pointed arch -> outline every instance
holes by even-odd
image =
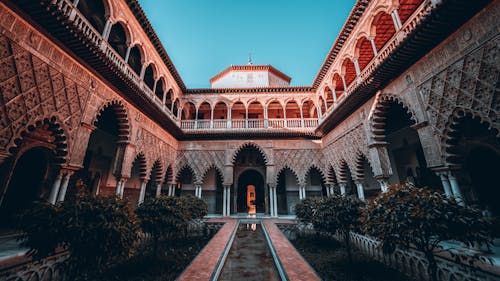
[[[135,44],[130,50],[128,60],[127,62],[134,72],[138,75],[140,75],[142,70],[142,67],[144,63],[145,54],[142,48],[139,44]]]
[[[370,112],[369,121],[372,137],[371,135],[372,140],[376,142],[380,142],[385,141],[386,137],[386,133],[387,115],[392,104],[401,107],[408,116],[413,124],[419,123],[417,119],[416,115],[413,110],[400,99],[394,95],[386,94],[380,94],[377,98]]]
[[[15,133],[10,142],[7,146],[6,150],[13,155],[17,153],[21,147],[24,139],[32,133],[39,129],[45,130],[50,132],[53,139],[53,144],[56,146],[53,149],[55,153],[55,158],[56,164],[61,165],[68,161],[68,156],[69,146],[68,139],[66,135],[67,130],[65,127],[64,123],[60,121],[61,119],[55,115],[54,116],[39,118],[31,121],[24,127]]]
[[[118,142],[125,143],[130,141],[130,122],[129,120],[126,106],[121,101],[117,100],[113,100],[104,104],[98,112],[94,118],[93,123],[96,127],[98,125],[100,116],[108,109],[112,110],[116,116],[118,124]]]
[[[131,34],[128,28],[127,24],[122,21],[116,21],[112,26],[107,40],[111,47],[124,59],[125,59],[128,47],[131,42]]]
[[[143,80],[147,87],[152,91],[154,90],[154,86],[157,74],[156,65],[155,67],[154,63],[149,63],[146,67],[144,71],[144,75]]]
[[[235,163],[237,158],[241,151],[247,148],[251,148],[255,149],[259,152],[263,159],[266,165],[268,165],[270,164],[270,160],[267,154],[262,147],[252,142],[246,142],[238,147],[232,154],[231,161],[231,163]]]
[[[164,175],[163,182],[167,184],[172,183],[174,180],[173,170],[172,165],[168,165]]]
[[[441,143],[442,147],[444,162],[448,165],[458,165],[463,160],[460,154],[458,146],[460,139],[464,133],[462,127],[464,122],[468,119],[478,124],[477,129],[483,129],[484,132],[488,131],[491,135],[496,137],[498,142],[500,142],[500,127],[491,121],[488,117],[482,116],[466,108],[458,107],[452,113],[449,117],[442,135]]]
[[[132,164],[132,170],[134,170],[134,167],[138,167],[137,168],[138,175],[141,180],[145,180],[147,176],[147,162],[145,154],[143,152],[139,152],[134,159],[133,163]]]
[[[291,172],[295,178],[297,185],[300,182],[299,177],[297,172],[289,166],[287,165],[286,165],[282,167],[281,168],[276,174],[276,184],[278,184],[279,178],[280,177],[282,173],[286,172],[287,170]]]

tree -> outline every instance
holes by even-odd
[[[298,219],[303,222],[308,223],[313,223],[314,219],[315,219],[318,207],[319,203],[320,205],[321,198],[311,197],[309,198],[305,198],[295,205],[295,212]]]
[[[208,207],[205,201],[201,199],[191,195],[186,195],[188,196],[184,196],[180,197],[181,201],[181,203],[186,213],[187,220],[200,219],[207,215],[208,211]]]
[[[437,281],[437,266],[435,254],[445,250],[440,247],[441,242],[447,240],[457,240],[469,246],[479,243],[490,245],[490,236],[491,222],[483,217],[481,211],[477,209],[458,205],[453,198],[448,198],[442,194],[426,188],[417,188],[399,184],[390,186],[389,191],[380,195],[372,202],[368,206],[363,215],[363,228],[366,233],[381,239],[384,253],[393,253],[398,246],[405,250],[413,247],[422,252],[428,261],[428,275],[431,280]]]
[[[327,232],[332,234],[339,233],[343,239],[344,244],[348,255],[349,262],[352,263],[352,259],[350,239],[350,235],[351,231],[356,231],[360,230],[362,210],[364,206],[364,202],[355,197],[349,196],[334,195],[332,196],[321,200],[317,208],[316,217],[313,221],[313,223],[316,229]]]
[[[171,197],[162,195],[162,196],[153,199],[147,200],[135,210],[140,221],[140,225],[144,232],[151,234],[153,239],[153,253],[156,258],[157,256],[158,242],[161,238],[174,237],[183,229],[184,225],[188,219],[187,215],[184,209],[183,203],[179,197]]]
[[[61,236],[60,230],[61,214],[61,208],[53,205],[47,202],[35,202],[32,208],[28,209],[19,216],[18,227],[24,232],[18,239],[21,243],[21,245],[30,249],[28,255],[37,258],[41,258],[55,254],[56,248],[61,246],[62,240],[56,238]]]
[[[89,274],[102,272],[111,262],[130,257],[133,252],[134,245],[138,237],[138,225],[137,218],[126,201],[113,196],[93,196],[86,192],[83,183],[79,182],[77,185],[78,191],[75,198],[64,202],[56,206],[45,205],[40,207],[41,211],[37,213],[39,221],[27,218],[33,214],[33,210],[26,213],[22,219],[23,223],[22,228],[25,232],[25,242],[34,252],[51,254],[58,245],[68,250],[70,255],[68,259],[70,272],[73,278],[88,278]]]

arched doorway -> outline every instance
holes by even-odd
[[[203,179],[202,188],[203,198],[207,204],[209,214],[222,214],[223,208],[223,183],[222,174],[219,169],[213,167],[206,171]]]
[[[241,147],[238,153],[234,156],[233,177],[235,179],[234,186],[235,190],[231,193],[234,194],[232,198],[233,202],[232,204],[235,212],[248,212],[247,201],[247,187],[251,185],[255,186],[255,202],[257,214],[267,211],[267,191],[265,179],[266,179],[266,159],[262,151],[255,144],[249,143]]]
[[[299,199],[299,186],[296,174],[289,168],[285,168],[280,171],[278,175],[277,188],[277,201],[278,215],[282,215],[295,214],[295,206]]]
[[[487,123],[482,123],[479,118],[475,118],[471,115],[460,112],[457,117],[453,118],[451,129],[448,134],[446,142],[447,146],[446,150],[447,154],[446,162],[449,166],[458,167],[459,172],[455,173],[458,177],[460,188],[464,194],[466,202],[480,206],[481,208],[489,210],[493,216],[500,218],[500,203],[499,205],[500,191],[498,181],[498,173],[500,170],[500,139],[495,129],[491,129]]]
[[[48,200],[51,189],[52,180],[56,177],[54,158],[54,152],[48,148],[42,147],[34,147],[24,152],[17,160],[11,174],[9,182],[0,204],[0,221],[2,221],[2,227],[7,227],[15,222],[14,216],[21,213],[25,210],[29,209],[35,201],[44,201]]]
[[[178,177],[178,182],[174,192],[175,196],[183,196],[190,195],[195,196],[195,191],[194,180],[195,182],[194,172],[192,168],[188,166],[184,166],[181,170]]]
[[[250,169],[241,173],[238,178],[237,201],[237,213],[248,213],[250,209],[248,204],[249,198],[253,196],[252,193],[251,186],[254,186],[255,193],[254,198],[255,196],[254,204],[256,208],[257,213],[265,213],[265,194],[264,179],[262,174],[256,170]]]
[[[115,194],[117,184],[116,177],[113,170],[114,163],[121,161],[124,151],[124,147],[120,150],[120,145],[124,143],[128,140],[129,126],[125,108],[118,102],[112,102],[104,107],[98,115],[94,123],[96,127],[92,132],[89,139],[82,169],[73,177],[75,181],[78,178],[83,179],[89,190],[96,194],[104,194],[108,195]]]
[[[389,179],[389,183],[410,183],[418,187],[440,187],[441,183],[439,179],[431,170],[427,168],[427,164],[417,130],[412,126],[416,123],[414,117],[409,109],[399,102],[395,100],[385,100],[378,105],[374,114],[378,117],[383,117],[386,123],[373,124],[383,129],[375,131],[375,138],[387,142],[387,149],[392,168],[393,174]]]

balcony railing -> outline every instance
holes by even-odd
[[[259,129],[266,129],[270,130],[275,129],[285,129],[314,130],[318,125],[318,118],[306,118],[302,119],[298,118],[290,118],[288,119],[237,119],[229,120],[225,119],[211,120],[182,120],[180,123],[181,129],[186,130],[235,130],[248,129],[252,130]]]
[[[130,80],[137,88],[142,90],[142,94],[145,96],[173,121],[175,122],[177,119],[173,113],[163,104],[148,86],[144,83],[140,77],[110,45],[102,36],[100,32],[98,32],[73,4],[72,1],[66,0],[52,0],[47,2],[48,10],[53,10],[68,22],[76,29],[83,34],[87,41],[96,48],[101,50],[105,56],[116,68],[120,70],[122,75]]]
[[[335,104],[327,109],[325,115],[329,114],[353,92],[357,88],[359,84],[368,79],[382,62],[389,58],[404,40],[404,38],[410,34],[428,14],[430,14],[434,6],[433,1],[424,1],[412,14],[406,21],[401,28],[394,33],[394,34],[378,52],[364,68],[359,74],[359,75],[337,98]],[[324,116],[321,121],[325,120]]]

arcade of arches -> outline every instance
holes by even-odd
[[[135,206],[158,195],[178,196],[193,195],[206,200],[210,214],[224,215],[253,212],[274,216],[294,215],[294,207],[301,199],[339,194],[370,200],[394,183],[407,182],[421,188],[432,188],[457,198],[460,204],[476,204],[498,218],[500,191],[496,174],[500,169],[500,110],[498,33],[498,1],[493,1],[460,27],[439,45],[432,45],[427,55],[420,54],[400,73],[392,73],[390,81],[365,93],[360,86],[370,82],[372,73],[389,54],[412,44],[413,37],[402,40],[409,28],[417,28],[426,18],[420,14],[439,7],[424,8],[433,1],[370,1],[350,32],[342,31],[347,40],[339,46],[339,54],[331,57],[332,65],[326,64],[312,87],[285,87],[254,89],[186,89],[177,74],[151,39],[124,1],[79,1],[75,9],[76,16],[85,18],[101,44],[96,50],[108,50],[99,57],[75,48],[75,55],[67,53],[42,32],[5,4],[0,3],[0,12],[11,16],[0,17],[0,61],[0,220],[7,221],[37,200],[55,203],[74,195],[76,179],[83,180],[90,193],[120,196]],[[73,59],[74,55],[90,62],[84,65]],[[387,7],[389,2],[401,2],[399,7]],[[108,71],[107,64],[116,63],[120,66]],[[116,77],[111,73],[125,70]],[[114,15],[119,9],[124,15]],[[54,30],[56,35],[65,30]]]

